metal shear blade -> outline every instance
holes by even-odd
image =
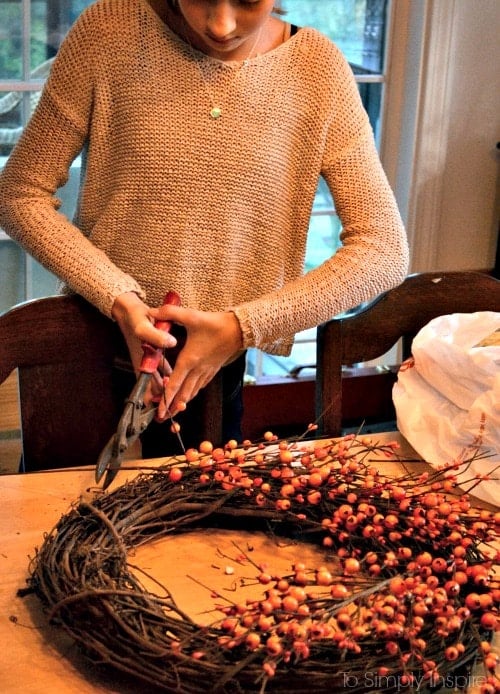
[[[162,350],[147,344],[143,344],[143,357],[139,368],[140,374],[134,387],[126,403],[116,431],[102,451],[97,462],[95,473],[96,482],[99,483],[106,472],[106,476],[103,485],[104,490],[108,487],[120,469],[123,457],[126,451],[144,431],[155,416],[157,411],[153,405],[144,407],[144,396],[152,375],[158,368],[163,355]],[[180,298],[176,292],[168,292],[164,300],[164,304],[180,305]],[[155,327],[169,333],[171,326],[171,321],[162,320],[155,322]],[[176,432],[182,448],[184,448],[180,434]]]
[[[144,393],[152,374],[142,374],[139,377],[135,387],[126,403],[115,434],[110,439],[102,451],[97,462],[95,474],[97,484],[107,472],[103,485],[104,490],[111,483],[119,470],[124,456],[127,450],[139,437],[156,415],[156,408],[152,406],[144,408],[143,403]]]

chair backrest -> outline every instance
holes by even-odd
[[[0,384],[4,381],[14,369],[18,370],[19,394],[23,456],[23,467],[25,471],[95,464],[102,449],[116,429],[123,407],[123,398],[116,393],[117,366],[128,359],[125,343],[116,324],[79,296],[57,296],[25,302],[14,307],[0,316]],[[221,418],[213,415],[220,412],[220,400],[216,405],[217,393],[207,388],[205,416],[203,422],[207,438],[217,440]]]
[[[115,357],[121,346],[117,327],[96,309],[78,296],[58,296],[30,301],[16,306],[0,316],[0,383],[14,370],[18,369],[19,395],[23,452],[23,466],[26,471],[69,466],[91,464],[96,461],[100,451],[114,431],[119,417],[119,404],[113,401],[112,370]]]
[[[401,285],[381,295],[368,305],[349,315],[337,317],[318,327],[317,350],[316,413],[321,433],[330,436],[340,435],[345,418],[342,382],[345,367],[379,358],[387,352],[402,338],[402,360],[410,355],[412,341],[417,332],[432,319],[440,315],[481,311],[500,311],[500,282],[486,273],[465,272],[419,273],[408,276]],[[397,365],[391,369],[379,368],[373,379],[368,380],[368,391],[364,394],[358,394],[358,423],[361,424],[364,417],[363,406],[369,407],[377,388],[383,388],[386,402],[377,406],[392,414],[388,419],[395,418],[392,403],[392,384],[396,378]]]

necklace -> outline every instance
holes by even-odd
[[[219,102],[215,99],[212,91],[205,77],[200,60],[196,55],[190,42],[188,42],[191,52],[195,60],[198,71],[205,90],[209,98],[211,106],[209,113],[211,119],[216,120],[222,116],[222,107]],[[262,31],[262,25],[259,30],[255,41],[245,59],[241,63],[239,67],[233,75],[237,75],[242,68],[246,67],[251,59],[260,40]]]

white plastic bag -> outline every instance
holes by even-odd
[[[396,411],[398,429],[423,459],[434,467],[454,461],[475,458],[468,470],[467,479],[477,475],[492,475],[471,492],[479,498],[498,506],[500,499],[500,312],[477,312],[468,314],[454,314],[438,317],[428,323],[416,336],[412,345],[412,357],[401,366],[393,392],[393,399]]]

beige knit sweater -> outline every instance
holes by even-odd
[[[331,41],[314,29],[304,28],[279,47],[244,64],[220,62],[191,49],[165,26],[145,0],[100,0],[83,12],[61,47],[35,113],[0,177],[0,225],[24,248],[65,282],[70,290],[81,294],[109,316],[116,295],[134,290],[151,305],[158,305],[167,290],[177,290],[185,306],[207,310],[234,310],[242,327],[245,344],[280,354],[287,354],[294,333],[315,325],[401,282],[407,272],[407,245],[402,222],[376,153],[372,133],[348,64]],[[318,269],[302,274],[309,218],[320,173],[326,178],[343,225],[342,248]],[[66,181],[72,160],[83,150],[81,196],[73,222],[57,211],[56,190]],[[222,117],[214,121],[208,112],[215,101],[222,109]]]

